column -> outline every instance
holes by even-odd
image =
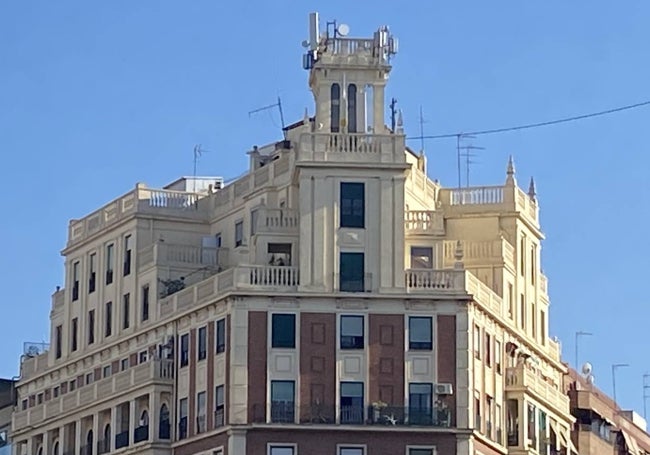
[[[385,123],[384,125],[385,117],[384,113],[386,108],[384,104],[384,90],[385,86],[382,84],[375,84],[373,88],[373,104],[374,102],[373,111],[373,130],[375,134],[383,134],[385,130]]]
[[[59,453],[62,454],[68,451],[68,446],[69,442],[67,441],[66,426],[65,424],[59,428]]]
[[[134,440],[135,428],[140,423],[136,421],[136,403],[135,398],[129,402],[129,425],[128,432],[129,444],[133,444]]]
[[[43,454],[50,454],[49,431],[45,431],[43,434],[43,441],[42,445],[43,449]]]
[[[27,454],[30,455],[34,454],[35,452],[33,448],[33,437],[29,437],[26,442],[26,446]]]
[[[116,436],[118,432],[118,426],[117,424],[118,420],[117,416],[118,412],[118,407],[112,407],[111,410],[111,438],[109,442],[110,452],[115,451],[115,442]]]
[[[149,436],[148,440],[153,442],[158,440],[159,436],[158,432],[160,423],[160,397],[159,393],[155,392],[151,392],[149,395],[149,409],[148,413],[149,417]]]
[[[74,446],[75,453],[74,451],[75,454],[79,453],[79,451],[80,447],[84,445],[85,441],[82,443],[81,421],[79,420],[75,422],[75,438],[73,448]]]
[[[100,414],[96,413],[93,416],[92,430],[93,432],[93,445],[96,446],[91,448],[91,454],[94,454],[98,452],[96,449],[97,445],[98,442],[103,439],[103,435],[100,435],[99,420],[99,415]]]

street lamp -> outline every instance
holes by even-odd
[[[579,362],[579,338],[582,336],[591,336],[594,334],[592,333],[583,331],[579,331],[575,333],[575,366],[576,370],[579,370],[580,366],[578,362]]]
[[[615,405],[617,404],[616,393],[616,370],[619,368],[625,367],[629,367],[629,364],[613,364],[612,367],[612,376],[613,394],[613,398]]]

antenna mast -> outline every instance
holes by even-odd
[[[424,154],[425,143],[424,140],[424,126],[425,121],[424,119],[422,106],[420,104],[419,119],[420,129],[421,149],[421,153]]]
[[[393,98],[392,97],[390,105],[391,115],[391,129],[392,133],[395,133],[396,129],[396,109],[397,99]]]
[[[201,157],[203,153],[210,153],[210,151],[201,148],[201,144],[199,144],[194,146],[193,153],[193,192],[196,192],[196,185],[197,167],[198,161],[200,157]]]
[[[466,174],[466,187],[469,187],[470,167],[471,164],[475,164],[478,162],[471,160],[472,157],[476,157],[476,154],[471,153],[472,150],[485,150],[485,148],[476,146],[469,144],[471,145],[467,145],[460,147],[466,151],[461,155],[465,158]]]
[[[248,112],[250,118],[253,114],[275,108],[278,108],[280,116],[282,132],[284,139],[286,139],[285,123],[283,113],[281,98],[278,96],[276,103],[259,108]]]
[[[648,418],[647,417],[646,406],[646,401],[650,396],[650,392],[647,391],[650,389],[650,374],[647,373],[643,375],[643,397],[644,415],[644,419]]]

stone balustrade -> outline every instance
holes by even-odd
[[[501,239],[484,241],[461,241],[463,255],[461,260],[467,264],[471,264],[491,262],[505,262],[514,268],[516,264],[515,257],[515,248],[506,240],[502,238]],[[457,240],[448,240],[443,242],[443,253],[444,265],[447,267],[453,266],[456,261],[455,257],[457,245]]]
[[[555,386],[551,384],[535,371],[531,369],[524,364],[521,364],[516,367],[510,367],[506,369],[506,392],[520,392],[529,393],[542,402],[553,409],[560,414],[564,414],[569,407],[569,397],[563,393],[559,386]]]
[[[406,235],[429,235],[440,236],[445,234],[444,220],[444,216],[441,211],[421,210],[409,210],[405,212],[405,231]]]
[[[297,156],[297,162],[327,162],[377,164],[406,164],[406,158],[404,153],[405,147],[405,139],[404,135],[388,134],[333,133],[306,133],[301,136]]]
[[[153,266],[161,266],[185,268],[213,267],[215,271],[220,268],[227,268],[229,257],[229,250],[226,248],[220,248],[190,245],[185,245],[160,242],[146,247],[139,251],[137,256],[138,264],[138,269],[141,271]]]
[[[298,233],[300,221],[298,210],[285,208],[272,208],[265,207],[258,209],[257,219],[254,233]]]

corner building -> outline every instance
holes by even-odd
[[[383,26],[370,38],[349,38],[331,30],[320,35],[317,16],[312,16],[312,37],[305,60],[316,113],[286,128],[284,139],[250,151],[249,173],[225,186],[219,178],[183,178],[160,190],[141,185],[84,218],[71,221],[65,250],[66,284],[52,296],[50,351],[22,362],[13,427],[16,454],[97,454],[326,455],[571,454],[569,402],[561,387],[565,372],[558,343],[548,337],[547,279],[540,271],[541,234],[534,188],[527,193],[518,188],[511,160],[503,186],[447,189],[426,177],[425,158],[407,148],[400,121],[393,131],[384,124],[384,92],[397,42]]]

